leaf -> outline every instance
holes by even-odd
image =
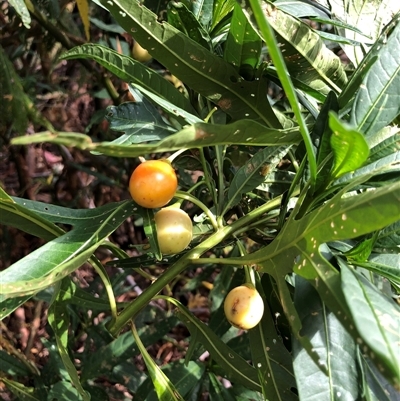
[[[2,376],[2,380],[6,386],[14,395],[18,397],[18,400],[25,401],[42,401],[36,396],[35,392],[35,388],[25,386],[22,384],[13,380],[8,379]]]
[[[376,52],[377,58],[375,62],[371,67],[365,77],[355,98],[352,109],[350,123],[357,126],[357,130],[363,132],[367,137],[375,134],[384,127],[392,122],[400,113],[400,94],[399,90],[400,84],[400,23],[397,22],[387,40],[379,43]],[[397,19],[400,20],[400,13]]]
[[[0,84],[1,88],[2,116],[0,123],[0,129],[6,131],[8,126],[13,126],[16,131],[20,134],[23,134],[26,130],[28,123],[28,110],[27,106],[29,100],[22,86],[20,78],[17,73],[2,46],[0,46]],[[18,3],[14,3],[18,10],[20,10],[18,6],[24,6],[24,2],[20,0]]]
[[[162,371],[166,374],[177,390],[183,397],[189,396],[198,383],[201,382],[205,371],[205,363],[190,361],[186,366],[183,359],[181,360],[171,363],[162,367]],[[158,401],[158,399],[150,379],[143,382],[135,393],[135,401]]]
[[[328,376],[326,376],[310,358],[297,339],[293,337],[293,359],[300,400],[304,401],[315,399],[315,395],[318,394],[318,399],[325,400],[332,399],[355,400],[359,398],[359,377],[357,362],[357,346],[352,336],[348,333],[335,316],[322,302],[316,290],[305,280],[296,275],[294,302],[302,320],[302,329],[301,334],[310,338],[313,347],[327,366]]]
[[[377,241],[374,248],[381,248],[385,252],[389,252],[399,253],[400,245],[400,219],[392,224],[386,227],[379,233]]]
[[[85,362],[82,369],[81,377],[82,383],[102,375],[107,375],[117,366],[140,353],[139,349],[135,345],[135,341],[130,332],[126,332],[113,339],[109,336],[106,343],[98,348],[98,352],[89,355],[89,357]],[[174,316],[167,316],[163,313],[161,316],[157,316],[153,308],[147,307],[143,312],[149,311],[148,315],[155,324],[150,325],[147,324],[139,329],[139,335],[144,338],[144,344],[146,347],[156,343],[174,327],[175,327],[179,320]]]
[[[384,364],[380,364],[380,369],[398,388],[400,385],[400,368],[398,363],[400,328],[400,309],[395,303],[382,295],[359,273],[353,269],[349,268],[346,263],[341,262],[342,288],[349,308],[358,331],[362,337],[359,341],[361,346],[364,342],[368,347],[370,356],[373,361],[378,357],[380,361],[384,361]]]
[[[138,101],[135,96],[135,102],[127,102],[123,103],[118,106],[108,106],[106,118],[110,123],[110,129],[119,132],[126,133],[110,143],[129,145],[141,143],[158,141],[177,131],[167,124],[163,120],[158,110],[147,100]]]
[[[266,1],[262,3],[262,5],[265,17],[276,33],[277,39],[288,70],[291,76],[309,85],[313,88],[325,94],[332,90],[340,94],[342,88],[347,82],[346,74],[339,58],[331,51],[327,48],[318,34],[306,23],[290,15],[276,7],[273,3]],[[252,17],[248,17],[252,22]]]
[[[156,55],[156,59],[190,88],[207,98],[230,116],[233,121],[245,118],[253,119],[269,127],[281,128],[281,124],[275,114],[265,95],[265,83],[259,81],[245,82],[232,66],[197,43],[166,22],[160,23],[155,15],[137,1],[125,0],[118,0],[112,1],[102,0],[102,4],[108,8],[113,16],[128,33],[134,36],[136,40],[152,54]]]
[[[193,114],[191,114],[177,106],[169,102],[158,95],[154,93],[149,91],[143,87],[137,84],[132,84],[128,86],[128,87],[131,92],[133,91],[137,92],[138,91],[146,96],[159,106],[166,112],[175,117],[179,120],[183,119],[186,124],[193,124],[199,122],[204,122],[200,118]]]
[[[388,0],[367,1],[359,0],[353,0],[346,2],[342,0],[329,0],[331,12],[336,18],[359,29],[362,33],[357,32],[352,29],[338,28],[338,34],[352,40],[363,42],[366,36],[370,39],[370,43],[374,43],[381,33],[385,25],[389,23],[392,16],[400,10],[396,1]],[[365,46],[357,47],[345,45],[342,46],[345,53],[349,58],[356,68],[362,60],[369,49]]]
[[[83,150],[91,150],[107,155],[117,157],[133,157],[155,152],[161,153],[186,148],[193,148],[218,145],[231,145],[232,143],[250,146],[265,146],[292,145],[301,141],[301,136],[297,128],[293,128],[285,130],[279,130],[268,128],[254,121],[244,119],[228,125],[222,125],[202,123],[197,123],[169,136],[161,141],[153,144],[140,144],[133,146],[114,145],[109,142],[93,142],[89,136],[75,133],[59,132],[57,134],[46,132],[36,134],[23,137],[13,138],[12,144],[17,145],[47,142],[76,147]]]
[[[20,17],[26,29],[30,29],[31,18],[29,12],[29,11],[23,0],[9,0],[10,5],[12,6]]]
[[[143,358],[152,381],[159,400],[162,401],[167,401],[184,400],[183,398],[169,379],[159,367],[157,366],[141,341],[135,326],[132,321],[131,326],[132,334],[139,349]]]
[[[233,179],[230,184],[225,204],[224,210],[221,215],[225,215],[226,211],[240,202],[242,195],[253,190],[263,183],[266,175],[276,168],[277,165],[290,149],[290,146],[280,147],[267,147],[260,150],[240,168],[236,171]]]
[[[226,42],[224,52],[224,59],[231,64],[236,67],[242,77],[247,80],[251,80],[254,79],[255,68],[259,65],[260,59],[262,43],[260,38],[253,28],[247,20],[239,3],[235,3],[234,9]]]
[[[89,58],[94,60],[115,75],[126,82],[139,84],[151,92],[157,94],[166,100],[190,113],[194,114],[195,111],[190,103],[181,92],[177,89],[169,82],[158,73],[141,63],[127,56],[120,54],[113,50],[104,46],[96,44],[85,44],[76,47],[62,54],[63,55],[59,58],[63,60]]]
[[[332,131],[330,142],[334,155],[334,163],[331,175],[332,179],[337,178],[349,172],[357,169],[363,165],[368,158],[369,154],[369,148],[367,143],[362,134],[352,129],[340,121],[332,111],[329,115],[329,125]]]
[[[48,401],[68,399],[68,401],[80,401],[83,399],[79,395],[79,393],[72,383],[65,381],[60,381],[51,386],[48,395]]]
[[[265,304],[263,318],[259,324],[248,332],[252,357],[252,364],[258,369],[260,376],[260,382],[263,388],[264,397],[269,400],[283,401],[296,400],[300,399],[292,390],[297,388],[295,377],[293,373],[292,358],[289,352],[285,347],[280,339],[275,327],[274,322],[267,304]]]
[[[0,320],[1,320],[8,316],[13,312],[20,306],[24,304],[25,302],[31,298],[31,295],[19,297],[10,298],[6,298],[3,294],[0,294]],[[0,284],[0,289],[2,288]]]
[[[62,229],[57,226],[26,206],[27,204],[31,204],[29,200],[20,200],[9,197],[1,187],[0,190],[0,223],[5,225],[12,226],[33,235],[43,239],[50,240],[64,233]],[[49,207],[45,204],[41,203],[43,209],[44,208]]]
[[[58,281],[80,267],[115,229],[128,217],[134,213],[135,209],[134,202],[125,201],[118,204],[111,203],[96,209],[90,209],[83,212],[84,217],[80,220],[76,221],[72,230],[47,243],[12,265],[0,273],[0,281],[2,285],[2,294],[7,297],[23,296],[35,293]]]
[[[57,344],[58,350],[61,356],[64,365],[75,388],[84,401],[90,401],[90,395],[83,389],[76,369],[69,355],[68,350],[69,316],[68,305],[64,302],[72,297],[70,290],[70,278],[64,278],[58,286],[55,298],[50,306],[48,313],[48,321],[54,333]]]
[[[178,308],[178,317],[188,328],[191,333],[191,336],[196,338],[210,353],[212,357],[224,371],[224,372],[228,378],[236,383],[240,383],[249,388],[258,391],[262,390],[258,380],[257,371],[242,358],[226,345],[208,326],[203,323],[191,313],[181,304],[175,300],[174,303]]]
[[[206,31],[191,11],[187,8],[185,4],[181,2],[172,1],[167,4],[167,11],[168,23],[170,24],[185,34],[190,38],[200,44],[207,49],[210,50],[211,46],[211,39]]]

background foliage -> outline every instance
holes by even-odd
[[[312,400],[317,393],[320,400],[396,400],[399,392],[400,188],[399,174],[400,54],[400,8],[396,0],[306,1],[209,0],[200,2],[109,0],[69,2],[10,1],[2,6],[0,49],[1,118],[0,127],[3,164],[1,169],[0,214],[2,241],[2,270],[0,274],[1,357],[0,362],[3,399],[40,400],[156,400]],[[177,256],[160,255],[151,211],[130,201],[126,187],[131,172],[140,156],[149,158],[171,157],[179,177],[178,200],[194,221],[194,238],[189,248]],[[224,316],[222,303],[228,291],[248,280],[250,274],[266,305],[261,323],[247,332],[231,327]],[[153,59],[143,62],[136,58],[135,42],[147,49]]]

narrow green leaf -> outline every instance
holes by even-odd
[[[70,283],[71,282],[69,278],[64,278],[60,283],[56,296],[49,309],[48,318],[49,323],[54,333],[58,349],[65,367],[74,386],[84,401],[90,401],[90,396],[82,387],[78,373],[69,355],[68,350],[69,316],[68,305],[64,302],[71,298]]]
[[[111,49],[101,45],[95,44],[85,44],[74,48],[62,54],[60,58],[65,60],[74,59],[85,59],[89,58],[94,60],[118,77],[128,83],[132,82],[141,85],[152,93],[156,93],[164,99],[194,115],[195,111],[186,97],[167,80],[153,70],[141,63],[136,61],[130,57],[122,55]]]
[[[241,200],[243,194],[251,191],[263,183],[266,175],[275,169],[277,165],[290,149],[290,146],[280,147],[267,147],[259,151],[241,167],[236,171],[233,179],[230,184],[224,209],[222,215]]]
[[[127,32],[135,37],[141,45],[148,49],[151,54],[156,55],[156,59],[166,67],[169,71],[192,89],[204,96],[230,116],[232,120],[239,120],[245,118],[253,119],[270,127],[280,128],[281,124],[275,114],[265,95],[264,85],[259,81],[246,82],[242,79],[233,66],[223,60],[167,23],[158,21],[157,16],[136,0],[116,0],[112,1],[102,0],[102,4],[109,9],[113,16]]]
[[[191,395],[195,387],[202,382],[205,371],[205,364],[201,362],[189,361],[186,365],[183,359],[178,360],[162,367],[162,370],[174,384],[175,387],[180,394],[184,397]],[[140,386],[135,393],[135,401],[157,401],[159,400],[153,386],[151,379],[147,378]]]
[[[184,401],[183,397],[180,394],[172,383],[162,370],[157,366],[141,341],[135,326],[132,322],[131,327],[133,336],[138,347],[142,355],[150,376],[152,380],[159,400],[162,401],[176,401],[180,400]]]
[[[24,1],[22,0],[9,0],[10,5],[14,7],[15,10],[20,17],[26,29],[30,29],[31,18],[30,15],[29,11]]]
[[[260,61],[260,58],[262,43],[260,38],[246,18],[240,5],[236,2],[234,9],[226,42],[224,52],[224,59],[234,66],[236,66],[241,76],[248,80],[254,79],[255,68],[257,67]]]
[[[25,401],[43,401],[36,397],[35,388],[25,386],[22,384],[13,380],[8,379],[4,377],[3,376],[1,380],[2,380],[6,386],[14,395],[18,397],[18,400]]]
[[[158,141],[175,132],[174,128],[165,123],[157,109],[148,101],[135,96],[135,102],[126,102],[116,106],[109,106],[107,109],[106,119],[110,122],[110,129],[119,132],[125,133],[110,143],[125,145],[129,145],[141,143]]]
[[[365,343],[368,347],[369,355],[374,361],[379,356],[381,370],[389,380],[398,387],[400,386],[400,367],[398,361],[400,333],[400,309],[393,301],[380,294],[376,288],[359,273],[353,269],[349,268],[346,263],[341,262],[342,287],[350,310],[353,318],[361,337],[358,341],[361,344]]]
[[[353,29],[337,27],[338,34],[351,40],[355,40],[361,42],[365,42],[366,36],[369,40],[366,46],[358,46],[344,45],[342,49],[356,68],[364,58],[369,45],[375,42],[380,35],[384,27],[389,23],[391,18],[399,11],[398,2],[391,0],[380,0],[374,1],[354,0],[346,2],[342,0],[329,0],[330,9],[333,16],[337,19],[358,29],[358,32]]]
[[[365,77],[355,98],[352,109],[350,123],[356,126],[358,130],[362,132],[367,136],[375,135],[381,129],[392,122],[400,113],[400,92],[399,94],[400,80],[400,13],[393,22],[394,28],[386,40],[387,31],[383,33],[384,37],[381,42],[377,44],[376,52],[377,58],[375,62],[371,67]]]
[[[301,137],[298,128],[292,128],[285,130],[280,130],[268,128],[254,121],[244,119],[231,124],[224,125],[197,123],[178,132],[169,136],[161,141],[153,144],[138,144],[134,146],[127,146],[111,144],[110,142],[102,142],[98,143],[92,142],[90,137],[82,134],[65,132],[58,132],[57,134],[45,132],[23,137],[14,138],[11,143],[20,145],[44,142],[54,143],[69,146],[73,146],[83,150],[90,150],[99,152],[109,156],[120,157],[133,157],[155,152],[168,152],[184,148],[194,148],[207,146],[239,144],[257,146],[291,145],[301,142]]]
[[[227,377],[234,382],[242,384],[249,388],[258,391],[262,390],[258,382],[258,377],[256,369],[251,366],[242,358],[226,345],[208,326],[203,323],[191,313],[181,304],[178,301],[174,300],[174,304],[178,307],[178,315],[180,319],[188,328],[192,336],[196,336],[196,339],[201,342],[204,347],[209,351],[212,357],[224,371]]]
[[[313,400],[318,393],[318,399],[325,400],[333,399],[356,400],[359,396],[359,381],[356,355],[358,350],[355,341],[338,320],[332,312],[328,310],[313,287],[305,280],[298,276],[296,277],[294,302],[302,321],[302,335],[309,337],[314,348],[327,366],[328,376],[322,373],[319,368],[310,358],[297,339],[293,338],[293,354],[294,366],[298,387],[299,397],[302,401]]]
[[[310,172],[310,177],[311,185],[315,186],[317,173],[315,155],[307,125],[304,118],[288,69],[287,61],[284,60],[283,52],[280,48],[273,30],[273,22],[266,16],[270,15],[268,7],[271,6],[266,3],[260,4],[258,0],[245,0],[246,4],[249,4],[245,12],[247,13],[250,23],[255,20],[258,26],[261,37],[266,43],[271,58],[276,68],[278,76],[281,82],[282,87],[291,106],[295,117],[299,125],[299,129],[302,135],[307,154]],[[267,9],[262,7],[267,5]],[[278,9],[274,8],[275,12]]]
[[[200,44],[207,49],[210,50],[211,46],[211,39],[206,31],[195,16],[187,7],[184,3],[175,1],[170,1],[167,6],[167,11],[168,23],[170,24],[185,34],[190,38]]]
[[[83,219],[75,221],[75,225],[72,230],[47,243],[12,265],[0,273],[0,281],[2,285],[2,294],[8,297],[23,296],[35,293],[58,281],[80,267],[85,261],[89,259],[95,250],[123,221],[134,213],[136,207],[132,201],[125,201],[118,204],[112,203],[96,209],[85,210]]]
[[[332,131],[330,142],[334,155],[334,163],[331,175],[332,179],[337,178],[351,171],[353,171],[361,167],[369,157],[369,147],[363,135],[340,121],[332,111],[329,115],[329,125]]]
[[[332,51],[327,48],[319,35],[306,23],[288,14],[277,7],[269,1],[262,2],[263,13],[266,19],[276,33],[277,40],[280,45],[280,49],[291,77],[296,78],[325,94],[332,90],[339,94],[347,81],[346,73],[339,58]]]
[[[263,318],[259,324],[248,332],[252,358],[252,364],[258,369],[260,376],[260,384],[262,385],[264,397],[269,400],[283,401],[298,400],[297,396],[292,390],[297,388],[296,381],[293,373],[292,358],[289,352],[283,344],[275,328],[274,322],[267,304],[265,304]]]
[[[19,297],[10,298],[6,298],[3,294],[0,294],[0,320],[1,320],[8,316],[13,312],[20,306],[24,304],[25,302],[31,298],[31,295]],[[0,288],[2,291],[2,287],[0,283]]]

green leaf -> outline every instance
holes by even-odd
[[[266,146],[289,145],[295,144],[301,142],[301,136],[297,128],[292,128],[284,130],[280,130],[268,128],[254,121],[243,119],[231,124],[226,125],[222,125],[202,123],[197,123],[169,136],[161,141],[153,144],[138,144],[134,146],[130,146],[116,145],[109,142],[102,142],[98,143],[92,142],[90,137],[82,134],[63,132],[54,133],[46,132],[23,137],[14,138],[11,143],[19,145],[46,142],[69,146],[73,146],[83,150],[91,150],[115,157],[133,157],[155,152],[168,152],[184,148],[193,148],[218,145],[231,145],[232,143],[239,144],[257,146]]]
[[[200,44],[207,49],[210,50],[211,40],[208,34],[199,21],[192,12],[188,9],[184,3],[175,1],[170,1],[167,6],[167,11],[168,23],[170,24],[185,34],[190,38]]]
[[[381,41],[376,49],[377,58],[375,62],[371,67],[365,77],[355,98],[352,109],[350,123],[358,127],[356,128],[368,136],[376,134],[381,129],[392,122],[400,113],[400,96],[399,92],[400,82],[400,23],[397,22],[387,40]],[[400,13],[397,17],[397,21],[400,21]]]
[[[8,379],[4,377],[3,376],[1,380],[2,380],[6,386],[14,395],[18,397],[18,400],[25,401],[42,401],[36,396],[35,392],[35,388],[25,386],[22,384],[13,380]]]
[[[201,381],[205,371],[205,364],[200,362],[189,361],[187,365],[185,364],[183,358],[181,360],[171,363],[162,367],[162,371],[166,374],[177,390],[183,397],[185,397],[190,394],[196,386]],[[150,379],[147,379],[138,389],[135,395],[135,401],[158,401],[158,399]]]
[[[149,91],[143,87],[137,84],[132,84],[128,86],[131,93],[134,91],[136,92],[137,90],[146,96],[159,106],[166,112],[175,117],[179,120],[183,120],[186,124],[194,124],[200,122],[204,122],[194,114],[191,114],[172,103],[169,102],[158,95],[154,93]]]
[[[353,171],[361,167],[369,157],[369,148],[367,143],[362,134],[352,129],[340,121],[332,111],[329,115],[329,125],[332,131],[330,142],[334,155],[334,163],[331,175],[332,179],[337,178],[351,171]]]
[[[136,329],[135,325],[131,323],[132,334],[144,360],[150,376],[153,382],[153,384],[159,400],[162,401],[173,401],[184,400],[173,384],[161,369],[157,366],[141,341]]]
[[[151,92],[157,94],[166,100],[190,113],[195,114],[195,111],[186,97],[169,82],[158,73],[141,63],[136,61],[130,57],[122,55],[111,49],[101,45],[95,44],[85,44],[74,48],[62,54],[60,58],[64,60],[75,59],[93,59],[112,73],[126,82],[139,84]]]
[[[31,18],[29,12],[29,11],[23,0],[9,0],[10,5],[14,7],[15,10],[20,17],[26,29],[30,29]]]
[[[0,78],[2,110],[2,118],[0,121],[0,129],[6,131],[10,125],[20,134],[23,134],[26,130],[28,123],[28,108],[27,106],[30,102],[22,86],[20,78],[2,46],[0,46]],[[23,0],[16,0],[14,3],[17,11],[22,11],[25,7]]]
[[[78,392],[84,401],[90,401],[90,396],[82,387],[78,373],[69,355],[68,350],[69,317],[68,306],[65,302],[73,296],[70,290],[70,284],[71,280],[69,278],[65,278],[60,282],[57,293],[50,307],[48,313],[48,321],[54,333],[58,349],[65,367],[75,388],[73,390]]]
[[[230,184],[226,200],[226,203],[222,215],[226,214],[226,211],[240,202],[242,195],[253,190],[263,183],[267,174],[274,170],[283,157],[286,155],[290,148],[290,146],[280,147],[267,147],[258,151],[258,152],[241,167],[236,171],[233,179]]]
[[[109,374],[114,368],[130,358],[139,354],[139,349],[135,346],[136,344],[130,332],[127,332],[120,335],[116,339],[108,338],[106,343],[98,348],[98,352],[90,355],[83,366],[81,377],[82,382],[85,382],[96,377]],[[144,340],[144,344],[146,347],[156,343],[174,327],[175,327],[179,320],[174,316],[165,316],[164,312],[160,316],[156,313],[160,311],[151,307],[147,307],[142,313],[143,316],[155,323],[151,325],[147,324],[143,327],[139,329],[139,334]]]
[[[60,400],[77,401],[81,401],[82,399],[79,394],[77,390],[73,385],[73,384],[67,381],[61,381],[56,383],[50,388],[47,401]]]
[[[335,18],[348,24],[358,29],[361,33],[353,29],[343,28],[337,28],[338,34],[352,40],[364,42],[366,37],[370,38],[370,43],[374,43],[381,33],[385,25],[389,23],[393,15],[397,13],[399,9],[397,1],[389,0],[378,0],[374,1],[354,0],[346,2],[342,0],[329,0],[330,9]],[[365,57],[365,53],[369,50],[367,46],[359,46],[355,47],[350,45],[344,45],[343,50],[356,68]]]
[[[310,358],[297,339],[293,338],[293,356],[296,379],[298,385],[299,399],[306,401],[314,399],[317,393],[319,399],[324,400],[334,399],[355,400],[359,397],[358,387],[359,383],[357,361],[357,347],[355,341],[334,315],[322,302],[316,290],[305,280],[298,276],[296,278],[294,303],[301,317],[302,327],[301,335],[310,338],[312,344],[327,367],[328,375],[327,377]]]
[[[119,132],[126,133],[110,143],[125,145],[138,144],[138,143],[158,141],[177,131],[167,124],[162,118],[158,110],[148,101],[140,95],[135,97],[135,102],[127,102],[123,103],[118,106],[108,106],[106,118],[110,123],[110,129]]]
[[[325,94],[332,90],[339,93],[347,81],[346,73],[339,58],[333,52],[327,48],[319,35],[306,23],[290,15],[278,8],[272,2],[264,1],[262,6],[265,17],[276,33],[277,39],[288,70],[291,76],[309,85],[313,88]]]
[[[252,364],[258,369],[260,377],[260,382],[263,388],[264,397],[269,400],[283,401],[298,400],[297,396],[292,390],[297,388],[295,377],[293,373],[292,358],[289,352],[285,347],[280,339],[280,337],[276,331],[271,312],[267,304],[265,303],[263,318],[259,324],[248,332],[252,358]]]
[[[18,358],[8,353],[4,350],[0,348],[1,371],[6,374],[12,376],[22,376],[26,377],[28,376],[32,376],[33,369],[30,365],[31,362],[27,359],[25,355],[21,353],[17,354]]]
[[[374,248],[381,248],[383,252],[388,252],[399,253],[400,247],[400,220],[399,220],[381,230],[378,236],[377,241]]]
[[[224,52],[224,59],[234,66],[236,66],[241,76],[248,80],[254,79],[255,67],[257,67],[260,61],[262,43],[260,38],[246,18],[240,5],[236,2],[234,9],[230,25],[230,29],[226,41]]]
[[[142,46],[148,49],[151,54],[156,55],[156,59],[183,82],[193,90],[199,93],[214,103],[234,120],[248,118],[256,120],[270,127],[280,128],[281,124],[275,114],[265,95],[264,85],[259,81],[245,82],[231,65],[212,53],[196,42],[192,40],[175,28],[165,22],[161,23],[157,20],[157,16],[135,0],[118,0],[112,1],[102,0],[102,4],[109,9],[113,16],[127,32],[135,37]]]
[[[31,209],[28,205],[31,205],[31,201],[27,200],[18,200],[18,198],[12,198],[7,195],[1,187],[0,190],[0,223],[17,228],[32,235],[48,240],[51,240],[65,232],[57,226]],[[42,209],[48,207],[52,207],[40,202]]]
[[[174,303],[178,308],[178,316],[182,322],[186,325],[191,333],[191,336],[196,338],[210,353],[212,357],[224,371],[224,373],[228,378],[236,383],[239,383],[253,390],[260,391],[261,387],[258,381],[258,376],[255,368],[251,366],[242,358],[226,345],[208,326],[203,323],[191,313],[181,304],[175,300]]]
[[[20,306],[24,304],[25,302],[31,298],[31,295],[21,297],[7,298],[2,294],[0,294],[0,320],[1,320],[8,316],[13,312]]]
[[[346,263],[341,262],[342,289],[344,293],[355,324],[361,337],[358,341],[361,346],[364,342],[368,347],[369,351],[369,356],[374,360],[378,357],[380,361],[385,362],[380,364],[380,369],[390,381],[399,387],[400,383],[400,367],[398,361],[398,354],[399,350],[398,346],[400,338],[400,323],[398,317],[400,314],[400,308],[391,300],[382,295],[379,291],[359,273],[353,269],[349,268]]]
[[[0,281],[2,285],[2,294],[8,297],[23,296],[35,293],[53,284],[78,268],[85,262],[102,243],[123,221],[134,213],[136,207],[132,201],[125,201],[117,204],[111,203],[99,208],[81,211],[81,219],[74,222],[74,228],[70,231],[47,243],[12,265],[0,273]]]

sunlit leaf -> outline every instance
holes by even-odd
[[[331,175],[333,179],[337,178],[349,172],[357,169],[363,165],[368,158],[369,154],[369,147],[363,135],[340,121],[335,114],[330,113],[329,118],[329,125],[332,131],[330,142],[334,155],[334,163]]]

